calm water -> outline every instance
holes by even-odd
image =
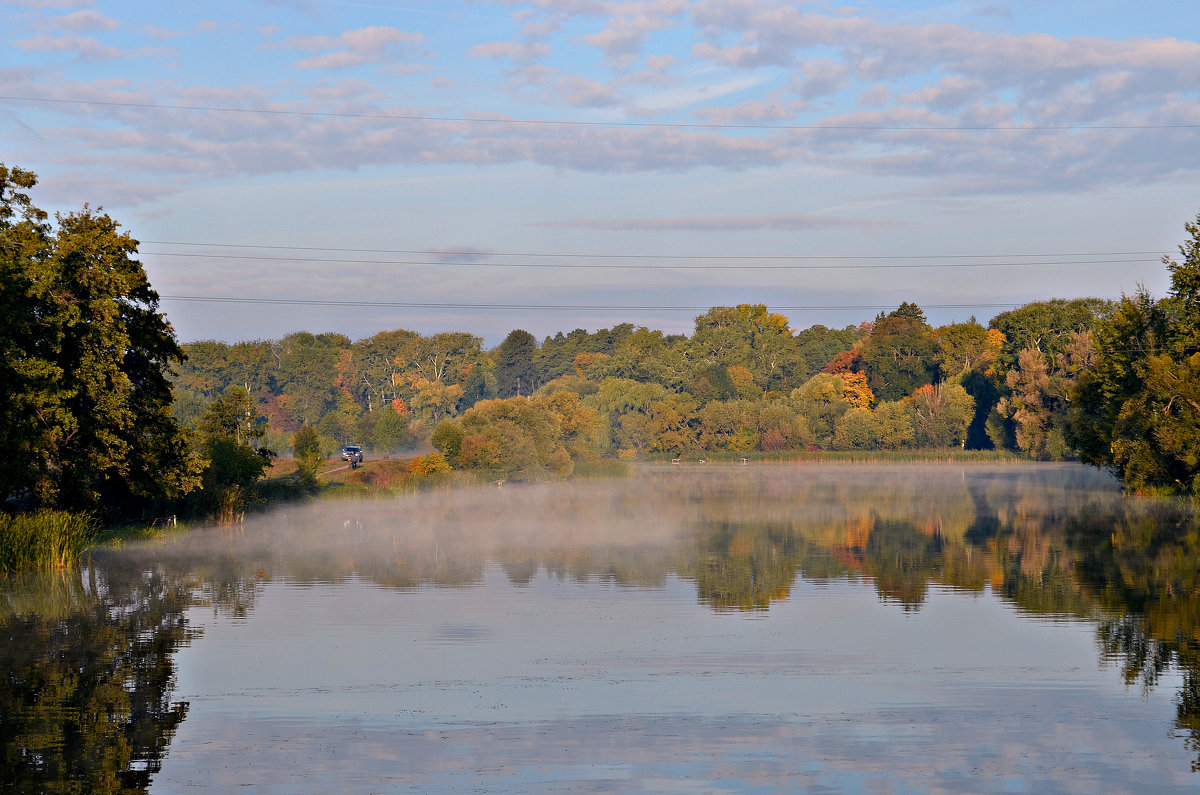
[[[521,791],[1159,792],[1197,789],[1200,748],[1200,520],[1168,504],[1122,498],[1107,477],[1076,466],[806,465],[644,467],[631,479],[429,493],[389,502],[323,502],[161,541],[97,553],[81,572],[0,583],[0,770],[0,789],[135,792],[226,791],[238,786],[266,792]]]

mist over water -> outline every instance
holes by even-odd
[[[867,528],[875,519],[911,523],[929,536],[960,535],[982,515],[1001,522],[1011,514],[1116,505],[1121,499],[1116,481],[1104,473],[1073,465],[1031,467],[972,465],[769,464],[750,466],[694,465],[643,465],[627,478],[434,490],[394,500],[333,500],[288,507],[250,519],[243,526],[199,528],[194,532],[121,550],[121,556],[147,556],[182,568],[211,566],[214,561],[245,568],[247,574],[309,582],[335,582],[357,575],[388,586],[413,587],[423,584],[464,585],[481,581],[488,560],[520,572],[514,582],[545,570],[577,577],[604,576],[626,584],[661,584],[677,557],[719,527],[786,528],[791,533],[818,534]],[[657,571],[645,583],[623,580],[617,562]]]
[[[8,584],[0,593],[4,628],[42,646],[67,616],[75,639],[101,629],[152,656],[121,675],[151,708],[126,736],[145,737],[119,764],[142,772],[130,791],[177,792],[249,786],[268,791],[722,791],[827,788],[839,791],[1180,791],[1194,789],[1200,741],[1200,628],[1193,594],[1200,593],[1200,524],[1178,503],[1130,499],[1105,474],[1074,465],[692,465],[639,466],[628,478],[424,492],[394,500],[341,500],[290,506],[230,527],[214,527],[95,553],[77,582]],[[50,748],[69,758],[69,738]]]

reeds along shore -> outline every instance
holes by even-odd
[[[76,559],[84,549],[92,543],[99,526],[91,516],[63,511],[41,511],[36,513],[12,515],[0,514],[0,573],[63,568]]]

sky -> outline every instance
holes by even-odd
[[[936,324],[989,317],[1032,300],[1168,291],[1163,254],[1175,254],[1200,206],[1200,5],[1190,0],[1073,3],[1057,0],[967,0],[942,4],[898,0],[844,5],[766,0],[250,0],[155,4],[98,0],[0,0],[0,162],[38,173],[35,203],[54,212],[101,206],[140,242],[140,257],[181,341],[276,338],[297,330],[342,332],[354,340],[392,329],[469,331],[496,345],[514,327],[542,335],[627,322],[683,334],[706,307],[759,302],[788,316],[794,328],[855,324],[910,300]]]

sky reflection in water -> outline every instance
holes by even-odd
[[[1182,642],[1191,600],[1162,594],[1197,578],[1179,515],[1119,496],[1108,479],[1077,467],[765,466],[644,469],[628,480],[425,494],[395,502],[323,502],[253,519],[235,530],[215,528],[97,558],[97,570],[166,571],[188,583],[194,602],[184,613],[199,637],[175,652],[174,700],[189,704],[152,786],[153,793],[253,785],[266,791],[398,791],[407,789],[737,791],[775,788],[849,791],[1157,791],[1194,788],[1191,712],[1176,703],[1195,689],[1194,641]]]

